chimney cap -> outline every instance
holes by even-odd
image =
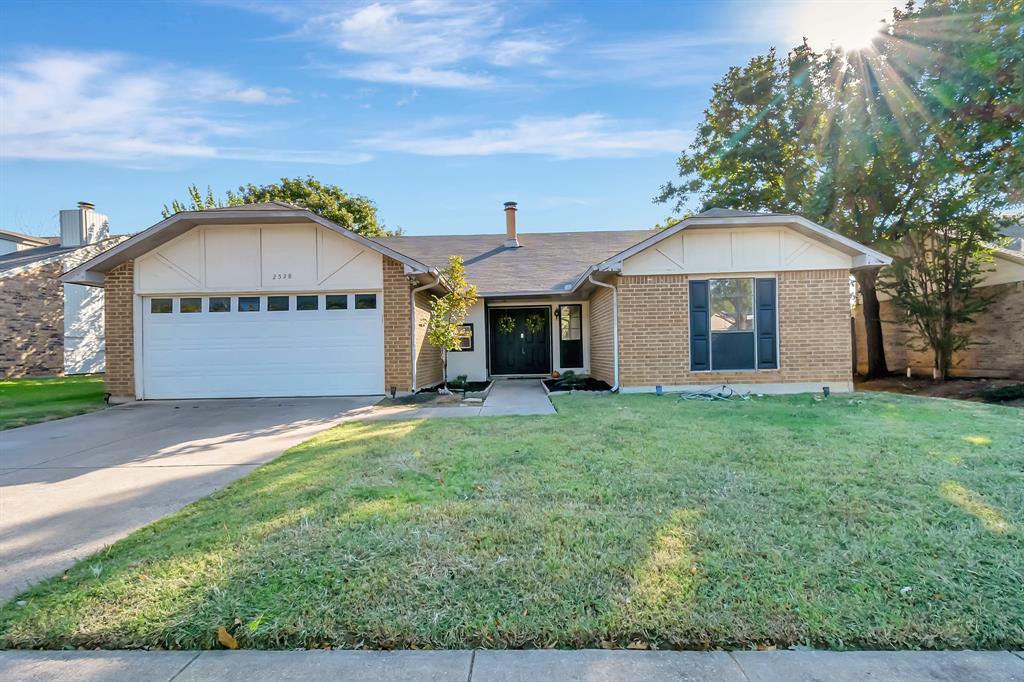
[[[94,209],[95,205],[91,202],[85,201],[79,201],[78,204],[79,209]]]
[[[505,211],[506,210],[511,209],[515,210],[517,206],[517,202],[513,201],[506,201],[508,202],[504,202]]]

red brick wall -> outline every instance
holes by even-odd
[[[440,350],[426,340],[426,321],[430,318],[431,310],[431,296],[426,290],[416,293],[416,341],[417,355],[416,378],[417,388],[424,388],[433,386],[440,383],[443,378],[443,373]]]
[[[22,273],[0,279],[0,376],[7,378],[30,376],[51,376],[64,374],[64,307],[63,286],[58,279],[63,272],[60,261],[42,265]]]
[[[971,332],[972,345],[955,355],[951,375],[999,378],[1024,378],[1024,281],[983,287],[985,294],[994,296],[993,305],[986,311],[976,316]],[[934,361],[931,351],[917,349],[922,345],[911,325],[898,321],[900,316],[889,301],[881,301],[881,312],[884,345],[887,363],[890,370],[904,372],[908,366],[919,376],[931,376]],[[867,354],[862,307],[858,306],[854,312],[856,335],[858,372],[867,372]]]
[[[590,374],[593,378],[606,382],[610,385],[614,385],[614,333],[613,296],[611,290],[599,286],[590,297],[589,326]]]
[[[628,276],[619,279],[620,359],[620,383],[624,388],[658,385],[711,385],[725,383],[846,383],[851,381],[851,350],[849,326],[849,273],[842,270],[783,272],[778,274],[780,366],[778,370],[690,372],[688,279],[685,275]]]
[[[410,308],[410,285],[404,273],[404,264],[385,256],[383,260],[383,310],[385,373],[385,393],[393,386],[399,391],[411,391],[412,371],[411,325]]]
[[[135,399],[134,354],[134,261],[128,261],[110,271],[105,277],[105,384],[106,390],[115,400]]]

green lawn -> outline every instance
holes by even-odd
[[[51,378],[31,378],[8,380],[0,380],[0,430],[81,414],[102,408],[104,404],[104,385],[102,376],[74,376]]]
[[[136,533],[59,577],[36,587],[0,609],[0,644],[7,646],[214,647],[216,626],[225,625],[244,647],[590,647],[647,644],[664,648],[743,647],[764,643],[840,648],[1022,648],[1024,641],[1024,422],[1017,408],[882,394],[860,394],[817,401],[808,396],[702,403],[651,396],[564,396],[556,398],[558,416],[342,424],[212,496]]]

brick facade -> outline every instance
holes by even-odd
[[[63,268],[60,261],[40,265],[27,271],[0,279],[0,367],[0,376],[7,378],[62,375],[64,368],[64,305],[63,286],[59,280]]]
[[[622,387],[677,386],[693,385],[791,383],[837,383],[847,385],[852,381],[849,321],[849,273],[844,270],[778,272],[778,305],[780,361],[778,370],[690,372],[688,275],[625,276],[619,278],[620,361],[620,382]]]
[[[383,260],[383,313],[384,335],[385,379],[384,391],[389,391],[392,386],[401,392],[411,391],[412,372],[411,357],[410,285],[404,272],[404,264],[384,255]]]
[[[983,293],[995,297],[991,307],[977,316],[971,331],[972,345],[954,355],[951,375],[999,378],[1013,378],[1024,379],[1024,282],[1014,282],[982,288]],[[931,351],[916,349],[922,345],[916,333],[909,324],[897,321],[900,317],[890,301],[882,301],[880,312],[887,365],[890,370],[904,372],[908,366],[919,376],[931,376],[934,361]],[[867,372],[867,353],[862,309],[859,305],[854,312],[858,368],[858,372]]]
[[[135,400],[134,350],[134,261],[128,261],[111,270],[105,277],[105,343],[106,353],[105,390],[112,395],[112,400]]]
[[[589,326],[590,374],[593,378],[614,385],[614,331],[613,296],[611,290],[599,286],[592,294],[590,298]]]
[[[416,388],[426,388],[439,384],[443,379],[443,373],[440,350],[426,340],[426,321],[430,318],[431,304],[431,296],[426,290],[416,293],[416,334],[417,362]]]

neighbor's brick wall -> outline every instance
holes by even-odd
[[[1015,282],[981,288],[985,294],[995,296],[990,308],[977,316],[971,333],[972,345],[954,355],[954,365],[950,373],[955,376],[969,376],[999,378],[1024,378],[1024,282]],[[934,362],[931,352],[912,349],[909,345],[920,346],[921,342],[910,325],[897,321],[900,317],[890,301],[882,301],[880,310],[886,359],[889,369],[903,373],[909,365],[917,375],[930,376]],[[867,365],[866,339],[862,308],[858,305],[854,311],[858,368],[858,372],[866,373]]]
[[[634,276],[621,277],[619,282],[620,352],[620,382],[623,387],[734,383],[850,382],[852,361],[849,326],[849,273],[843,270],[783,272],[778,274],[780,367],[776,370],[733,372],[690,372],[688,278],[684,275]]]
[[[105,389],[114,399],[135,399],[134,354],[134,307],[134,261],[129,261],[116,267],[105,275],[105,306],[104,310],[105,338]]]
[[[614,385],[614,335],[613,294],[608,288],[598,287],[593,293],[590,299],[589,326],[590,374],[593,378],[606,382],[610,385]],[[608,283],[615,285],[615,280]]]
[[[392,385],[399,391],[411,391],[411,376],[410,289],[409,283],[404,273],[403,264],[384,255],[383,259],[383,314],[384,336],[385,378],[384,392],[389,391]]]
[[[443,373],[440,352],[438,348],[426,340],[426,323],[431,313],[431,296],[426,290],[416,293],[416,340],[417,356],[416,375],[417,388],[426,388],[439,384],[443,378]]]
[[[62,264],[58,261],[39,266],[26,272],[0,279],[0,376],[7,378],[30,376],[50,376],[63,374],[64,360],[64,311],[63,286],[58,279],[62,273]]]

